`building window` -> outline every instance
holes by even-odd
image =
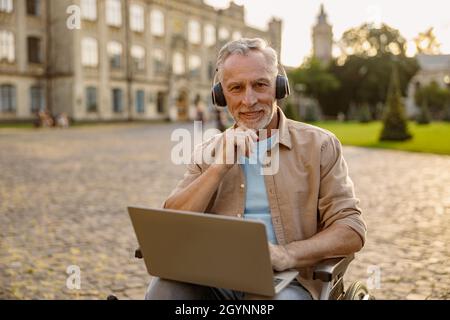
[[[98,63],[98,44],[96,39],[94,38],[89,38],[89,37],[83,39],[81,44],[82,54],[82,64],[83,66],[92,67],[97,67]]]
[[[86,108],[87,112],[97,112],[97,88],[95,87],[87,87],[86,90]]]
[[[199,22],[195,20],[190,20],[188,26],[188,37],[189,41],[193,44],[200,44],[201,42],[201,27]]]
[[[97,18],[97,0],[81,0],[81,10],[82,18],[86,20],[95,21]]]
[[[196,77],[200,76],[201,62],[201,60],[199,56],[197,55],[190,55],[189,58],[189,72],[191,77]]]
[[[142,90],[137,90],[136,93],[136,97],[135,101],[136,107],[136,112],[139,113],[145,113],[145,92]]]
[[[234,31],[232,35],[232,40],[238,40],[242,38],[242,34],[238,31]]]
[[[106,20],[107,24],[111,26],[120,27],[122,23],[122,11],[121,0],[107,0],[106,5]]]
[[[34,86],[30,88],[30,109],[31,113],[35,113],[37,112],[44,111],[45,109],[45,97],[43,88],[39,86]]]
[[[26,11],[28,15],[40,16],[40,0],[27,0],[26,3]]]
[[[164,53],[162,49],[156,48],[158,49],[154,49],[152,53],[153,63],[154,74],[157,75],[161,75],[165,73]]]
[[[226,40],[230,37],[230,33],[228,29],[224,27],[221,27],[219,30],[219,38],[221,41]]]
[[[179,52],[175,52],[173,56],[173,60],[172,65],[173,69],[173,73],[177,75],[181,75],[185,73],[185,60],[183,54]]]
[[[206,46],[211,46],[215,44],[216,42],[216,31],[215,27],[211,24],[207,24],[205,27],[204,32],[204,42]]]
[[[1,85],[0,88],[0,113],[6,113],[15,112],[16,108],[16,90],[15,86],[9,85]]]
[[[32,36],[27,38],[28,58],[28,62],[31,63],[41,63],[42,61],[41,43],[41,39],[37,37]]]
[[[116,88],[112,90],[112,102],[113,112],[115,113],[119,113],[123,112],[123,94],[122,89],[121,89]]]
[[[165,111],[165,93],[163,92],[158,92],[157,95],[157,112],[161,114],[163,114]]]
[[[145,48],[141,46],[137,45],[133,45],[131,48],[131,55],[133,62],[134,66],[134,70],[141,71],[145,70]]]
[[[4,12],[9,13],[13,11],[13,0],[0,0],[0,12]]]
[[[163,12],[157,9],[155,9],[151,11],[150,19],[151,25],[151,31],[152,35],[157,36],[163,36],[165,32],[165,25],[164,16]]]
[[[144,30],[144,10],[143,6],[135,4],[131,4],[130,9],[130,26],[131,30],[138,32],[143,32]]]
[[[0,62],[4,60],[5,60],[10,63],[14,62],[15,60],[15,47],[14,36],[12,32],[2,30],[1,32],[0,30]]]
[[[121,67],[121,63],[122,51],[123,51],[122,46],[123,45],[118,42],[114,41],[108,43],[108,47],[107,49],[110,62],[110,67],[113,68],[119,68]]]

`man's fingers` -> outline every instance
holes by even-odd
[[[257,133],[253,130],[251,129],[246,130],[248,131],[248,132],[255,142],[258,141],[258,137]]]
[[[253,138],[247,137],[246,154],[247,157],[251,157],[249,156],[254,153],[256,144],[252,139]],[[248,149],[248,153],[247,155],[247,151]]]
[[[258,136],[254,129],[249,129],[245,128],[245,129],[239,127],[234,130],[237,135],[244,135],[249,136],[255,141],[259,140],[258,139]]]
[[[237,128],[233,128],[226,130],[222,137],[222,142],[221,140],[222,147],[221,149],[223,154],[221,158],[223,158],[225,164],[230,164],[237,163],[240,156],[244,156],[249,157],[255,151],[256,141],[259,139],[255,131],[250,129],[244,129],[239,127]]]

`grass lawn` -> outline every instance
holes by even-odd
[[[351,145],[365,147],[394,149],[408,151],[432,153],[450,155],[450,123],[442,122],[435,122],[428,125],[418,125],[414,122],[409,122],[409,129],[413,135],[413,139],[403,142],[383,142],[377,141],[382,129],[382,122],[373,122],[366,124],[355,122],[351,122],[343,123],[335,121],[325,121],[323,122],[316,122],[312,124],[326,129],[334,133],[344,145]],[[2,123],[0,128],[8,128],[33,129],[32,123]],[[98,125],[103,125],[106,123],[76,123],[75,127]],[[152,123],[162,123],[165,121],[155,121]]]
[[[411,140],[403,142],[382,142],[377,141],[382,129],[382,122],[373,122],[366,124],[356,122],[342,123],[334,121],[325,121],[323,122],[316,122],[312,124],[318,126],[333,132],[343,143],[341,144],[375,148],[384,148],[408,151],[442,154],[450,155],[450,123],[440,122],[436,122],[426,125],[418,125],[414,122],[409,122],[409,129],[413,136]]]
[[[30,122],[22,122],[18,123],[13,122],[9,123],[0,123],[0,129],[5,128],[10,128],[23,129],[27,129],[34,128],[33,124]]]

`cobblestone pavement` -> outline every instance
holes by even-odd
[[[143,262],[133,258],[136,241],[126,210],[127,205],[159,206],[181,176],[185,168],[169,163],[171,149],[170,134],[175,125],[159,124],[133,124],[129,125],[110,125],[72,128],[68,130],[26,130],[0,129],[0,299],[104,299],[111,293],[122,299],[142,299],[150,278],[147,274]],[[358,279],[374,287],[371,292],[379,299],[446,299],[450,298],[450,179],[450,157],[424,154],[346,147],[344,151],[369,230],[367,244],[347,271],[347,283]],[[81,273],[81,290],[69,290],[66,285],[69,275],[66,270],[72,265],[79,266]]]

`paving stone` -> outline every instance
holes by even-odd
[[[0,285],[0,299],[104,299],[114,292],[119,298],[142,299],[150,279],[143,262],[133,258],[137,242],[126,209],[128,205],[159,206],[171,191],[184,172],[184,167],[173,165],[170,160],[171,149],[176,143],[169,141],[173,130],[179,128],[193,129],[189,124],[129,124],[71,128],[67,130],[0,130]],[[450,156],[350,147],[345,146],[343,150],[368,229],[366,245],[351,264],[346,276],[346,284],[360,279],[365,284],[369,278],[368,267],[379,266],[381,288],[370,290],[378,299],[450,299],[450,233],[448,227],[450,223]],[[69,265],[80,267],[81,290],[69,290],[65,284],[72,275],[67,273]]]

